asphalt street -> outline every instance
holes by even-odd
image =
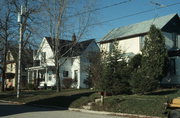
[[[59,109],[49,108],[39,107],[24,105],[16,105],[8,103],[0,103],[0,117],[3,118],[123,118],[119,116],[116,116],[106,115],[96,114],[88,113],[73,111]]]

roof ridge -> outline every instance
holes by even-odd
[[[155,19],[156,20],[161,19],[159,18],[163,18],[169,16],[173,16],[171,18],[175,16],[176,15],[178,14],[176,13],[172,13],[174,14],[170,14],[168,15],[162,16],[155,18],[150,19],[142,21],[132,24],[127,25],[120,27],[114,28],[112,29],[116,29],[117,31],[117,29],[126,27],[135,25],[147,22],[152,21]]]
[[[100,42],[103,41],[105,41],[113,39],[125,37],[137,34],[147,33],[148,32],[150,27],[152,24],[156,25],[157,28],[161,29],[173,18],[177,15],[179,14],[176,13],[172,13],[174,14],[165,15],[167,16],[162,16],[152,19],[147,20],[133,24],[128,25],[116,28],[114,28],[103,37]]]
[[[79,43],[90,41],[96,40],[94,39],[89,39],[87,40],[86,40],[78,42]]]

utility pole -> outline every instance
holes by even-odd
[[[20,88],[21,74],[21,51],[22,51],[21,47],[22,47],[23,34],[22,31],[23,33],[22,29],[23,31],[23,26],[22,22],[23,18],[23,8],[21,5],[21,10],[19,14],[18,12],[18,22],[20,26],[19,33],[20,31],[19,45],[18,61],[18,73],[17,88],[17,98],[21,97],[20,96]]]

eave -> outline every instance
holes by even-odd
[[[144,32],[144,33],[135,34],[131,35],[118,38],[108,40],[97,42],[101,44],[117,41],[122,40],[123,40],[135,37],[142,36],[146,35],[148,32]]]

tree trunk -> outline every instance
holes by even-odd
[[[7,51],[7,38],[5,38],[4,51],[3,63],[3,67],[2,78],[2,82],[1,91],[4,92],[5,90],[5,86],[4,83],[5,85],[6,73],[6,63],[7,59],[6,61]]]
[[[61,90],[61,82],[59,74],[59,65],[58,67],[59,64],[57,62],[56,69],[56,75],[57,87],[57,92],[60,92]]]
[[[59,54],[58,52],[60,51],[58,50],[59,44],[59,39],[54,39],[56,40],[55,43],[56,41],[55,48],[56,48],[55,51],[55,61],[56,75],[56,80],[57,92],[60,92],[61,90],[61,83],[59,73],[60,68],[59,65],[59,56],[58,58]]]

